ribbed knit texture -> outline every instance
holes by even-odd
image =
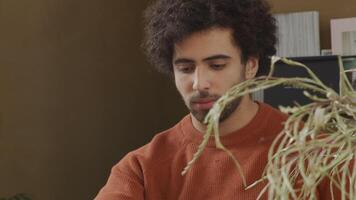
[[[203,134],[199,132],[193,127],[190,115],[188,115],[172,128],[155,136],[150,143],[128,154],[116,165],[112,169],[108,182],[101,190],[95,200],[211,200],[230,200],[234,199],[249,200],[256,199],[265,183],[261,183],[248,190],[244,189],[241,177],[231,158],[224,152],[215,148],[213,137],[209,142],[207,147],[201,156],[185,176],[181,175],[182,170],[192,158],[203,138]],[[223,143],[236,157],[242,166],[245,177],[249,185],[260,179],[267,160],[267,154],[270,146],[276,135],[282,130],[283,122],[287,116],[264,103],[260,103],[258,112],[249,124],[242,128],[221,138]],[[265,194],[262,199],[268,199]]]

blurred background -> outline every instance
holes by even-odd
[[[94,0],[0,0],[0,197],[10,197],[20,193],[26,193],[36,200],[65,200],[93,199],[101,187],[105,184],[112,166],[120,160],[126,153],[147,143],[155,134],[172,126],[187,112],[175,88],[173,81],[164,75],[157,73],[147,62],[140,47],[143,35],[142,12],[150,1],[146,0],[108,0],[104,1]],[[303,0],[297,1],[269,0],[275,13],[315,10],[320,11],[321,49],[330,49],[330,19],[355,16],[356,6],[353,0],[323,0]]]

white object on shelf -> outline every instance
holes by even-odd
[[[342,43],[343,41],[342,48],[342,55],[356,55],[356,31],[347,31],[342,33]]]
[[[330,23],[331,23],[331,37],[332,53],[335,55],[354,55],[356,54],[355,49],[355,43],[353,46],[352,42],[353,44],[352,38],[356,39],[355,38],[356,24],[356,17],[351,18],[332,19]]]
[[[278,28],[277,36],[279,41],[276,47],[278,56],[285,57],[312,56],[320,56],[320,51],[319,16],[319,11],[309,11],[307,12],[299,12],[280,14],[275,14],[274,16],[276,20]]]
[[[328,56],[332,55],[332,50],[330,49],[322,49],[321,52],[321,56]]]
[[[252,100],[257,101],[264,102],[264,91],[262,90],[254,92],[252,94]]]

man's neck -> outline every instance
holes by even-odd
[[[223,122],[219,123],[219,127],[220,135],[226,135],[238,130],[242,128],[248,124],[258,112],[259,107],[257,103],[252,101],[249,96],[244,96],[246,97],[243,97],[240,104],[236,110],[226,119]],[[192,115],[192,122],[194,127],[199,131],[203,133],[204,133],[206,129],[206,125],[205,125],[199,121]]]

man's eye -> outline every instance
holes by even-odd
[[[184,73],[190,73],[194,72],[194,67],[192,66],[181,66],[177,69],[180,69],[178,70]]]
[[[211,64],[210,67],[216,70],[218,70],[223,68],[227,65],[225,64]]]

